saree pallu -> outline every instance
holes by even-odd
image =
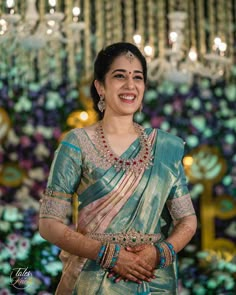
[[[183,155],[184,145],[180,138],[159,130],[149,128],[144,130],[148,135],[152,149],[153,165],[136,175],[132,172],[118,171],[112,166],[104,162],[95,145],[83,129],[75,129],[70,132],[60,145],[54,158],[47,187],[53,190],[72,194],[76,192],[79,197],[79,208],[78,231],[84,234],[93,233],[126,233],[133,230],[148,234],[161,234],[161,238],[165,239],[168,235],[172,225],[171,213],[168,209],[167,203],[189,195],[181,159]],[[160,294],[177,294],[177,277],[176,262],[164,269],[159,269],[155,271],[156,278],[149,283],[143,281],[140,286],[136,283],[122,281],[115,284],[112,279],[107,278],[107,273],[93,261],[61,251],[61,257],[64,265],[61,279],[57,289],[56,294],[62,295],[66,294],[91,295],[112,295],[119,294],[123,295]],[[140,150],[140,144],[138,138],[124,153],[121,157],[125,159],[134,158]],[[181,213],[181,217],[192,214],[186,210]]]

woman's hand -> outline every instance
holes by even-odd
[[[152,267],[154,270],[159,263],[160,257],[158,251],[157,251],[155,246],[151,245],[140,245],[142,246],[131,247],[127,247],[126,250],[133,253],[137,254],[140,257],[144,259],[148,264],[152,266]]]
[[[113,267],[113,272],[115,272],[115,274],[120,276],[114,281],[118,282],[122,279],[132,281],[139,283],[144,280],[149,282],[153,276],[153,269],[154,271],[153,262],[151,265],[142,255],[138,255],[139,252],[132,251],[128,251],[124,249],[121,249],[117,262],[114,268]]]

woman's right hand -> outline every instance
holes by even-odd
[[[123,247],[120,251],[119,256],[117,262],[115,266],[112,270],[113,271],[121,277],[122,279],[132,281],[137,283],[141,283],[141,281],[146,281],[150,282],[150,281],[153,277],[153,273],[154,269],[141,257],[134,253],[126,251]]]

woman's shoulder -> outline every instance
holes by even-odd
[[[79,145],[81,135],[85,132],[84,131],[83,128],[74,128],[64,133],[64,135],[62,136],[60,141],[61,145],[74,146],[78,147],[80,144]]]
[[[183,145],[185,144],[184,140],[182,138],[171,133],[160,129],[157,129],[157,134],[158,132],[159,137],[163,137],[161,138],[172,143]]]
[[[183,158],[182,157],[184,153],[184,147],[185,143],[183,139],[182,138],[171,133],[160,129],[158,129],[157,132],[157,149],[163,156],[164,154],[167,161],[172,161],[175,159]]]

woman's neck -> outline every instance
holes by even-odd
[[[106,133],[114,133],[122,135],[122,134],[135,133],[136,133],[134,126],[133,118],[131,117],[125,118],[108,118],[104,117],[102,120],[102,124],[103,128]]]

